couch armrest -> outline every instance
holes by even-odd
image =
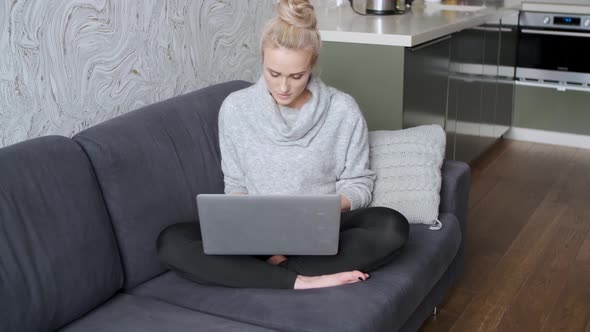
[[[451,213],[456,216],[459,221],[463,237],[465,237],[467,224],[469,203],[470,181],[470,166],[464,162],[449,160],[444,160],[442,167],[442,171],[441,200],[439,210],[440,213]]]

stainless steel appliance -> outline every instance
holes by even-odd
[[[535,82],[539,84],[558,84],[573,88],[577,87],[585,89],[590,85],[590,15],[536,12],[522,12],[519,21],[519,40],[516,75],[517,79],[522,82]]]
[[[404,14],[406,5],[406,0],[349,0],[354,11],[360,14],[365,15],[381,15]],[[407,0],[407,2],[409,5],[411,0]]]

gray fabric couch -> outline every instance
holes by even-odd
[[[413,224],[408,245],[395,261],[372,274],[368,281],[337,287],[304,291],[224,288],[198,285],[182,279],[162,266],[156,256],[155,244],[158,233],[169,224],[188,221],[197,222],[195,196],[200,193],[223,193],[223,184],[217,135],[217,114],[222,101],[231,92],[248,86],[248,82],[234,81],[203,89],[140,109],[97,125],[77,134],[72,139],[56,136],[41,137],[0,149],[0,331],[167,331],[415,331],[441,301],[463,269],[463,247],[467,216],[469,169],[465,163],[450,161],[444,162],[440,219],[444,226],[441,231],[431,231],[425,226]]]

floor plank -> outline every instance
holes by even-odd
[[[565,171],[567,164],[562,161],[571,159],[574,151],[570,151],[565,157],[562,150],[549,146],[526,146],[515,144],[517,155],[512,152],[504,154],[487,173],[497,181],[496,185],[480,203],[471,209],[467,240],[466,260],[467,268],[462,286],[475,291],[505,253],[526,224],[531,216],[547,195],[545,190],[531,190],[531,186],[544,186],[549,189],[557,179],[546,174],[558,174]],[[498,168],[511,170],[501,173]]]
[[[450,313],[456,316],[458,316],[462,313],[472,300],[476,294],[473,292],[463,288],[457,287],[453,290],[453,296],[446,299],[442,302],[441,308]]]
[[[435,316],[431,316],[427,321],[424,326],[421,330],[421,332],[427,332],[446,331],[450,330],[456,320],[458,316],[445,310],[443,310]]]
[[[483,176],[489,169],[493,165],[500,160],[505,162],[507,158],[502,156],[510,150],[508,148],[513,141],[501,140],[493,146],[490,151],[474,162],[471,166],[472,184],[471,182],[470,199],[469,204],[471,208],[476,205],[497,183],[496,178],[489,176]]]
[[[472,164],[472,180],[468,232],[466,247],[466,272],[441,305],[439,315],[426,321],[421,331],[590,331],[590,284],[590,242],[590,150],[504,140],[497,144],[484,156]]]
[[[564,279],[571,267],[587,233],[588,227],[584,230],[577,229],[571,226],[577,223],[575,213],[569,209],[559,219],[559,226],[543,254],[544,258],[536,267],[534,271],[516,295],[512,303],[502,318],[498,326],[497,331],[540,331],[551,311],[557,303],[558,298],[565,286]]]
[[[558,305],[555,306],[543,327],[542,332],[557,331],[583,331],[590,321],[590,261],[577,261],[571,268],[568,274],[567,282],[563,291],[557,301]]]
[[[566,208],[546,200],[533,214],[512,245],[488,277],[481,282],[478,294],[458,319],[452,331],[494,331],[512,301],[514,296],[520,289],[538,263],[543,259],[542,252],[557,227],[557,220]],[[481,310],[482,307],[490,308],[486,311]]]
[[[586,230],[586,236],[567,275],[564,288],[557,301],[558,305],[554,306],[541,331],[584,331],[590,323],[590,232],[587,225],[590,221],[590,207],[588,207],[587,199],[590,195],[590,177],[586,176],[590,168],[590,151],[579,150],[574,164],[568,176],[559,186],[560,194],[552,197],[556,200],[568,201],[571,210],[570,225],[572,230],[581,234]]]
[[[471,167],[471,182],[470,199],[469,203],[471,208],[475,207],[498,182],[498,178],[494,173],[490,174],[490,168],[495,167],[503,169],[509,169],[515,166],[518,157],[529,150],[533,143],[502,140],[491,149],[491,156],[485,155],[475,161]]]

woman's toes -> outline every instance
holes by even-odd
[[[327,275],[317,276],[313,277],[301,276],[297,276],[294,287],[296,289],[320,288],[336,286],[346,284],[353,283],[365,280],[365,274],[359,271],[350,271],[348,272],[344,272]]]

